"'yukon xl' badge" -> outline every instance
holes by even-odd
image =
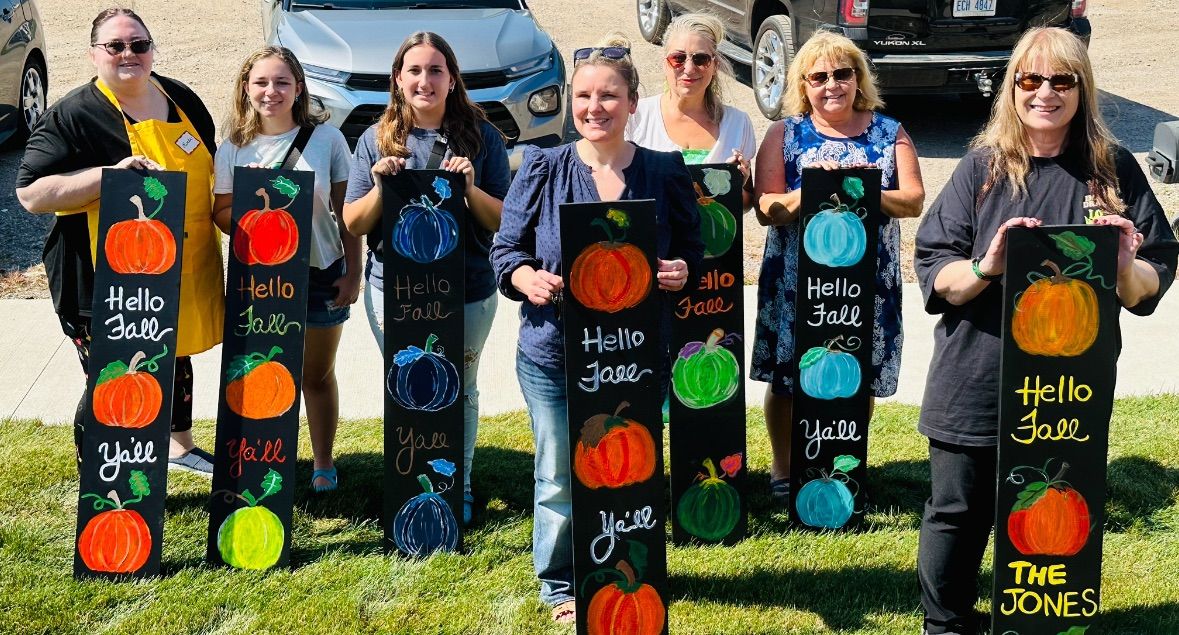
[[[904,34],[896,33],[887,36],[887,38],[883,40],[874,40],[874,44],[878,46],[911,46],[915,47],[920,46],[925,46],[925,42],[920,40],[908,40]]]

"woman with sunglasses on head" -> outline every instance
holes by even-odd
[[[900,218],[917,217],[921,212],[925,196],[914,142],[898,121],[875,111],[883,105],[863,52],[850,40],[834,33],[818,32],[795,54],[788,71],[784,97],[788,117],[771,125],[759,149],[756,162],[755,211],[759,222],[769,227],[759,282],[757,320],[750,378],[769,383],[763,404],[773,457],[770,478],[771,495],[782,504],[788,500],[791,447],[790,428],[793,386],[795,306],[800,232],[799,222],[803,168],[876,167],[881,170],[881,215],[879,223],[871,379],[870,388],[875,397],[891,396],[897,389],[903,336],[901,324]]]
[[[214,219],[221,231],[230,231],[235,166],[297,169],[314,173],[307,311],[301,389],[305,401],[313,454],[312,489],[318,493],[337,489],[338,475],[332,457],[339,412],[339,398],[335,372],[335,359],[343,328],[360,291],[361,241],[347,232],[336,214],[342,207],[352,160],[343,134],[334,126],[322,125],[328,115],[311,111],[302,65],[288,49],[269,45],[248,56],[235,80],[233,104],[226,125],[226,137],[216,154]]]
[[[942,314],[934,333],[934,349],[918,427],[929,439],[932,494],[926,503],[919,539],[918,569],[926,633],[974,633],[981,618],[973,610],[978,597],[977,574],[995,517],[1002,304],[1006,235],[1008,228],[1093,222],[1117,227],[1120,235],[1116,292],[1121,304],[1135,315],[1151,314],[1175,277],[1177,245],[1162,210],[1135,158],[1115,141],[1102,119],[1085,43],[1070,32],[1057,28],[1036,28],[1025,34],[1015,47],[988,122],[921,223],[917,234],[915,266],[928,312]]]
[[[516,372],[528,407],[536,446],[533,538],[534,566],[541,583],[541,600],[552,607],[552,619],[565,624],[575,619],[572,561],[571,502],[568,426],[562,326],[557,304],[563,288],[559,209],[562,203],[655,199],[658,289],[675,292],[694,285],[703,255],[694,191],[681,154],[641,148],[625,140],[625,128],[638,100],[638,75],[630,56],[628,40],[613,35],[599,46],[575,50],[571,82],[573,122],[582,139],[553,149],[528,148],[504,204],[503,222],[491,252],[500,291],[508,298],[522,302]],[[670,304],[659,294],[664,306],[661,341],[670,327]]]
[[[187,172],[183,250],[169,467],[212,476],[212,455],[195,446],[191,433],[193,376],[190,356],[212,348],[222,340],[223,282],[219,235],[211,220],[213,157],[215,151],[214,124],[202,101],[184,84],[151,72],[156,50],[144,21],[130,9],[113,8],[102,11],[92,22],[89,56],[98,77],[67,94],[46,111],[28,140],[16,182],[16,195],[28,212],[57,214],[43,253],[53,303],[63,330],[77,349],[84,372],[89,373],[89,353],[101,175],[104,167]],[[75,441],[79,446],[90,395],[84,393],[75,416]]]
[[[699,13],[687,13],[674,18],[663,35],[664,71],[666,88],[663,93],[639,100],[635,113],[627,122],[626,138],[640,146],[662,151],[679,151],[687,164],[731,162],[736,164],[745,180],[743,207],[748,208],[752,201],[749,161],[756,150],[753,127],[748,115],[739,109],[725,105],[720,75],[732,75],[728,60],[716,51],[724,36],[724,26],[715,16]]]
[[[397,174],[402,169],[442,169],[464,175],[468,212],[465,229],[464,456],[464,524],[470,524],[474,502],[470,479],[478,422],[478,395],[477,380],[480,357],[497,308],[496,286],[488,256],[493,234],[499,229],[501,210],[511,176],[503,137],[468,96],[453,50],[443,38],[432,32],[416,32],[405,39],[393,59],[389,104],[377,123],[367,129],[356,144],[344,205],[344,219],[350,232],[358,236],[367,235],[368,251],[365,304],[373,334],[384,354],[384,276],[381,222],[383,207],[381,176]]]

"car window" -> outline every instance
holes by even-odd
[[[292,9],[413,9],[456,9],[479,8],[502,8],[516,10],[522,9],[521,0],[327,0],[319,1],[297,0],[292,3]]]

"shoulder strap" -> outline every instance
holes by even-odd
[[[314,130],[314,127],[301,127],[286,155],[280,167],[282,169],[294,169],[306,146]]]
[[[445,157],[448,146],[448,140],[444,132],[440,131],[432,147],[430,156],[424,169],[438,169]]]

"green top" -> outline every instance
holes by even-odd
[[[692,165],[703,163],[712,150],[706,149],[682,149],[681,152],[684,158],[685,164]]]

